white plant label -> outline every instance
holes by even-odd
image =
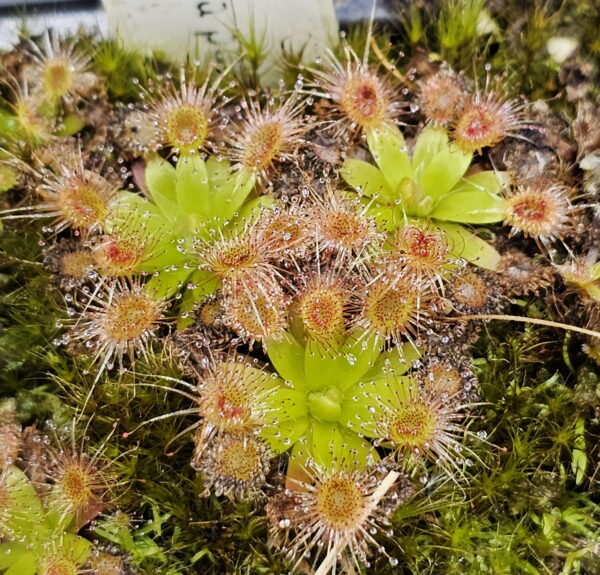
[[[239,54],[240,48],[233,31],[238,30],[246,39],[254,29],[255,38],[264,40],[268,57],[263,66],[262,73],[268,73],[284,50],[296,51],[304,48],[304,58],[305,62],[319,54],[337,38],[337,23],[332,0],[103,0],[111,27],[121,36],[126,46],[141,49],[159,49],[175,59],[182,60],[189,54],[194,58],[221,51],[227,51]]]

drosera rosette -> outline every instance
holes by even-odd
[[[24,445],[22,454],[27,464],[25,472],[11,463],[0,472],[0,570],[21,575],[31,575],[82,574],[88,571],[83,567],[90,555],[92,543],[78,535],[78,531],[92,520],[108,505],[107,494],[117,483],[116,477],[109,469],[112,463],[104,454],[106,443],[102,444],[93,456],[79,450],[86,448],[85,441],[76,446],[74,436],[65,442],[56,437],[54,442],[47,436],[33,430],[34,437],[39,438],[37,453],[24,453],[28,448]]]
[[[301,344],[290,334],[279,340],[265,342],[267,353],[275,369],[286,385],[274,392],[274,401],[279,393],[289,402],[284,411],[289,411],[285,424],[266,425],[261,434],[265,437],[275,451],[291,449],[288,467],[288,479],[302,476],[302,467],[306,458],[311,457],[318,461],[344,449],[351,449],[358,466],[364,466],[378,459],[378,455],[370,444],[364,440],[358,428],[347,414],[358,397],[358,390],[362,382],[378,377],[390,356],[399,374],[411,370],[411,362],[419,356],[418,350],[410,344],[381,354],[381,340],[375,335],[360,337],[357,331],[349,334],[339,346],[326,345],[310,339]]]
[[[341,170],[343,179],[354,188],[369,207],[367,212],[375,217],[382,228],[392,231],[414,220],[427,220],[445,232],[453,257],[465,259],[481,267],[495,270],[500,257],[492,246],[460,224],[488,224],[504,221],[506,202],[501,193],[509,183],[505,173],[496,171],[469,172],[473,156],[472,151],[464,151],[448,140],[448,134],[444,129],[432,126],[425,127],[415,140],[412,155],[408,154],[408,147],[400,130],[393,125],[367,133],[367,143],[376,165],[354,158],[347,158]]]
[[[357,568],[369,567],[371,558],[376,552],[388,558],[390,567],[397,567],[399,560],[388,553],[381,539],[393,537],[390,518],[397,508],[410,498],[414,491],[409,479],[394,472],[388,473],[385,465],[373,464],[366,468],[353,462],[354,455],[351,450],[345,450],[325,463],[320,463],[309,457],[303,468],[305,478],[293,480],[290,487],[276,492],[267,503],[267,515],[273,540],[293,563],[293,572],[310,567],[317,574],[352,572]]]
[[[233,173],[229,162],[211,157],[206,161],[196,154],[179,158],[176,166],[157,156],[150,157],[145,167],[142,185],[146,198],[134,192],[122,192],[117,198],[111,225],[120,229],[121,235],[129,236],[128,243],[139,242],[140,247],[151,244],[150,257],[142,260],[132,271],[150,273],[155,276],[149,281],[157,291],[169,298],[184,287],[189,286],[183,299],[182,313],[189,314],[194,304],[207,294],[214,293],[219,287],[218,278],[206,269],[198,253],[197,246],[207,246],[223,237],[252,212],[252,207],[265,203],[261,197],[252,202],[246,202],[255,182],[254,175]]]

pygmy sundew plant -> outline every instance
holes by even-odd
[[[412,156],[407,153],[407,145],[399,129],[392,125],[367,133],[367,142],[377,167],[359,159],[349,158],[344,162],[341,173],[345,180],[357,190],[369,203],[368,213],[373,214],[384,229],[393,230],[412,221],[422,219],[432,220],[446,235],[453,255],[467,260],[479,266],[492,269],[496,268],[500,257],[490,245],[467,230],[459,224],[487,224],[501,221],[505,218],[506,202],[500,193],[508,183],[506,175],[495,171],[486,171],[468,175],[467,171],[472,162],[472,153],[463,151],[450,141],[445,130],[431,126],[424,129],[416,139]]]
[[[589,1],[566,0],[557,17],[547,7],[473,0],[442,0],[440,7],[413,2],[400,16],[402,30],[388,36],[350,31],[342,43],[308,65],[290,50],[279,88],[259,86],[260,42],[252,33],[238,59],[182,66],[127,51],[117,42],[78,35],[65,41],[51,34],[28,40],[0,56],[0,263],[0,396],[0,459],[0,574],[5,575],[107,575],[213,573],[388,573],[425,574],[536,573],[591,574],[600,560],[598,549],[598,333],[600,305],[596,187],[598,153],[596,31]],[[562,18],[579,45],[565,61],[548,61]],[[71,441],[56,441],[67,426]]]

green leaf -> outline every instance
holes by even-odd
[[[217,217],[223,220],[227,220],[233,218],[238,212],[252,190],[256,180],[255,174],[242,171],[234,173],[230,173],[227,179],[216,182],[211,181],[211,194],[213,203],[211,217]]]
[[[406,144],[400,131],[396,126],[386,125],[385,127],[377,129],[367,130],[366,135],[369,149],[375,161],[382,173],[387,183],[390,190],[395,190],[402,179],[412,177],[411,162],[407,152]]]
[[[37,562],[36,557],[31,551],[27,551],[22,554],[17,554],[12,558],[17,560],[11,563],[7,571],[4,572],[4,575],[35,575],[37,568]],[[0,554],[5,554],[9,552],[4,547],[4,545],[0,545]],[[3,567],[1,559],[0,561],[0,568]],[[8,565],[4,565],[5,568]]]
[[[351,337],[346,344],[340,348],[340,352],[336,354],[328,347],[318,342],[311,340],[307,342],[305,357],[305,375],[306,387],[311,391],[318,391],[333,387],[343,390],[352,385],[371,367],[381,350],[380,343],[376,337],[369,338]]]
[[[177,201],[181,214],[185,216],[187,230],[192,231],[202,223],[210,219],[213,213],[208,174],[204,160],[197,155],[182,156],[177,163],[176,172],[176,189]]]
[[[379,201],[389,202],[393,201],[393,194],[382,173],[377,167],[364,161],[352,158],[347,158],[344,163],[339,173],[345,181],[354,188],[369,196],[379,195]]]
[[[413,165],[413,172],[416,178],[422,171],[424,166],[427,166],[440,152],[447,151],[449,147],[448,139],[448,135],[445,129],[432,126],[428,126],[420,133],[415,142],[412,159]]]
[[[573,442],[573,447],[571,465],[572,470],[576,475],[576,485],[579,485],[583,482],[588,462],[586,451],[585,432],[585,418],[579,417],[576,421],[575,429],[577,434]]]
[[[120,191],[111,202],[112,212],[108,219],[108,225],[121,225],[128,221],[133,221],[138,217],[143,215],[146,217],[156,218],[157,222],[164,222],[166,221],[158,206],[139,195],[131,192]]]
[[[272,206],[275,201],[275,197],[268,195],[264,195],[248,201],[242,205],[242,206],[238,211],[238,216],[235,221],[238,229],[241,229],[246,222],[250,222],[258,218],[264,209]]]
[[[67,114],[62,120],[61,125],[59,130],[55,132],[55,136],[64,137],[72,136],[80,131],[84,128],[86,124],[80,116],[76,114]]]
[[[451,248],[451,252],[454,256],[462,258],[480,267],[494,271],[498,269],[501,257],[495,248],[483,240],[460,225],[437,221],[436,225],[445,231],[448,237]]]
[[[261,428],[259,434],[269,445],[272,451],[275,455],[285,452],[292,446],[296,445],[299,439],[304,436],[309,426],[310,421],[308,417],[300,417],[296,419],[292,419],[280,422],[276,425],[266,425]]]
[[[431,218],[462,223],[469,223],[480,224],[501,222],[504,218],[506,213],[506,201],[501,197],[483,190],[477,189],[468,190],[453,192],[447,195],[440,200],[430,214]]]
[[[406,397],[408,387],[415,382],[408,376],[398,376],[392,373],[386,374],[382,373],[369,380],[362,381],[353,387],[347,390],[342,405],[342,413],[339,422],[357,433],[363,434],[367,437],[377,437],[381,434],[380,423],[385,415],[385,406],[392,406],[398,403],[398,398]]]
[[[474,190],[486,191],[491,194],[499,194],[510,185],[510,177],[507,172],[489,170],[473,174],[462,179],[451,191],[453,193],[461,191],[476,191]]]
[[[412,368],[412,362],[421,357],[422,351],[411,343],[405,343],[401,346],[392,348],[381,353],[374,365],[367,373],[365,373],[362,379],[366,380],[380,376],[386,373],[392,373],[396,376],[402,375]]]
[[[4,520],[13,532],[15,537],[26,537],[32,533],[39,532],[43,537],[46,533],[45,512],[34,488],[26,474],[16,466],[12,465],[5,469],[4,482],[9,492],[8,507],[2,511],[6,514]]]
[[[304,390],[299,390],[284,386],[282,380],[278,379],[279,385],[265,398],[265,403],[269,409],[267,423],[272,416],[272,424],[276,425],[282,422],[292,419],[298,419],[306,416],[308,412],[307,401],[307,396]],[[270,376],[268,380],[273,380]]]
[[[341,427],[335,423],[313,421],[311,432],[310,452],[317,464],[328,470],[352,470],[366,467],[377,459],[376,453],[370,444],[361,438],[355,433]]]
[[[358,330],[351,333],[346,342],[340,350],[340,355],[339,360],[351,365],[347,370],[347,377],[339,383],[339,389],[345,390],[363,377],[366,372],[373,366],[380,355],[382,346],[379,338],[374,335],[368,337],[364,337]]]
[[[84,538],[74,534],[64,533],[61,537],[61,550],[63,554],[77,565],[82,565],[89,557],[92,547],[92,543]]]
[[[190,269],[178,269],[174,271],[164,271],[153,277],[145,284],[145,289],[154,297],[167,299],[173,296],[186,282],[191,273]]]
[[[438,129],[429,128],[425,130],[420,137],[425,137],[426,143],[420,148],[418,157],[423,160],[419,164],[413,156],[413,167],[414,179],[421,191],[433,200],[433,204],[452,190],[467,170],[472,160],[472,154],[463,151],[455,146],[448,144],[445,132],[440,133]],[[437,153],[432,151],[437,147]],[[445,137],[446,142],[441,143]]]
[[[193,313],[192,312],[198,302],[199,302],[206,296],[215,292],[220,288],[221,284],[220,280],[207,270],[195,270],[190,276],[181,278],[182,282],[191,284],[197,286],[191,289],[186,288],[183,294],[182,302],[179,308],[180,313],[177,322],[177,329],[180,330],[194,323]],[[170,287],[176,291],[179,288],[177,284]],[[152,281],[158,278],[152,278]]]
[[[160,157],[156,156],[147,163],[144,174],[146,185],[151,199],[160,209],[165,219],[172,220],[178,216],[178,211],[176,191],[176,170],[169,162]]]
[[[268,340],[265,342],[266,346],[266,350],[270,360],[280,376],[285,380],[290,382],[296,388],[303,388],[305,384],[305,371],[304,367],[305,355],[304,347],[297,342],[290,333],[286,333],[282,337],[275,340]]]

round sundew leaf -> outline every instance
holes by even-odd
[[[268,424],[263,426],[260,430],[259,434],[268,444],[275,456],[286,451],[293,446],[297,449],[298,440],[305,435],[310,423],[309,417],[298,417],[300,418],[282,421],[272,425]]]
[[[396,126],[391,125],[387,125],[382,128],[367,130],[366,135],[369,149],[387,184],[390,190],[395,190],[402,179],[412,177],[411,161],[407,153],[407,149],[405,141],[400,131]]]
[[[377,167],[364,161],[352,158],[347,158],[340,170],[340,174],[345,181],[356,190],[361,192],[367,196],[379,196],[378,202],[389,202],[393,201],[393,194],[382,173]]]
[[[454,256],[462,258],[480,267],[494,271],[498,269],[501,257],[494,247],[481,238],[472,233],[465,228],[457,224],[437,221],[436,225],[445,231],[448,237],[451,248],[451,252]]]
[[[286,332],[282,337],[276,340],[267,340],[265,343],[267,353],[271,362],[279,374],[284,380],[288,381],[297,389],[302,389],[305,385],[305,375],[304,364],[305,352],[304,347],[295,340],[292,335]]]
[[[505,217],[506,213],[506,200],[499,196],[480,189],[471,189],[462,191],[452,192],[441,199],[434,208],[430,214],[431,218],[462,223],[472,223],[477,224],[494,223],[502,221]]]
[[[185,218],[185,226],[190,232],[211,218],[213,211],[208,175],[205,162],[197,155],[186,155],[179,159],[176,169],[176,196],[181,216]]]

